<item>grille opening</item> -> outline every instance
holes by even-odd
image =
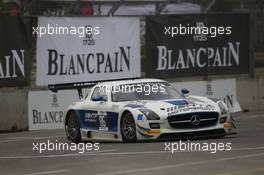
[[[160,129],[160,124],[158,123],[151,123],[149,124],[151,129]]]
[[[215,126],[217,123],[219,116],[218,112],[198,112],[194,113],[181,114],[170,116],[168,117],[168,121],[169,125],[173,128],[180,129],[189,129],[202,128]]]

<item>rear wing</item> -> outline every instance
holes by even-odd
[[[82,89],[85,88],[90,88],[97,84],[99,82],[80,82],[78,83],[74,83],[58,84],[50,84],[48,85],[48,89],[55,93],[56,93],[60,90],[76,89],[78,92],[79,99],[83,99],[83,94]]]
[[[114,79],[102,81],[98,81],[84,82],[69,83],[61,84],[50,84],[48,85],[48,89],[55,93],[56,93],[60,90],[64,90],[75,89],[78,91],[79,99],[83,99],[83,94],[82,89],[85,88],[90,88],[101,82],[113,81],[130,80],[134,80],[139,78],[140,77],[136,77],[134,78],[118,79]]]

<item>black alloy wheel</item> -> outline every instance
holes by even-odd
[[[123,142],[135,142],[137,140],[136,133],[136,125],[132,114],[128,112],[127,112],[122,116],[121,121],[121,130],[122,138]]]
[[[81,136],[79,123],[76,115],[74,112],[72,112],[68,115],[66,125],[65,127],[67,136],[67,138],[70,140],[75,143],[77,143],[81,142]]]

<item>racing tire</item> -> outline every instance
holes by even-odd
[[[76,115],[74,112],[70,112],[67,118],[66,124],[65,127],[67,138],[71,141],[75,143],[78,143],[82,141],[81,136],[80,130],[80,126]]]
[[[122,116],[121,121],[121,126],[120,124],[121,129],[122,141],[125,142],[136,142],[137,140],[136,130],[136,126],[133,115],[129,112],[125,112]]]

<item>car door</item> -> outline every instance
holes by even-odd
[[[87,127],[96,130],[104,132],[117,132],[118,122],[118,113],[111,102],[111,92],[107,91],[107,89],[104,85],[103,87],[97,86],[92,93],[89,103],[89,107],[90,111],[86,114],[86,118],[88,122],[85,122]]]

